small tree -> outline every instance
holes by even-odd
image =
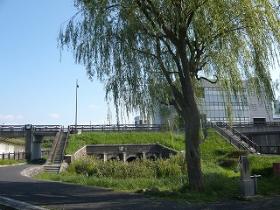
[[[257,90],[264,88],[268,96],[272,96],[269,68],[277,56],[280,40],[279,6],[277,0],[136,0],[76,0],[75,5],[78,9],[78,13],[72,17],[59,35],[61,47],[67,46],[73,49],[76,62],[84,64],[90,77],[95,76],[106,84],[106,96],[111,93],[118,111],[119,106],[124,106],[128,112],[137,109],[146,113],[159,101],[173,105],[184,120],[185,128],[186,156],[188,176],[190,189],[198,191],[203,189],[203,176],[201,170],[200,152],[199,148],[200,140],[199,132],[200,126],[200,116],[196,101],[196,88],[201,78],[215,83],[218,78],[221,85],[227,90],[236,92],[242,88],[242,80],[251,79],[251,86]]]

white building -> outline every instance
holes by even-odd
[[[249,92],[249,90],[246,86],[246,82],[244,82],[244,88],[242,92],[236,95],[230,94],[221,88],[218,84],[214,84],[204,81],[202,83],[202,95],[198,102],[200,113],[206,117],[207,121],[216,122],[248,123],[260,123],[278,121],[280,120],[280,106],[279,102],[273,105],[271,101],[266,101],[263,97],[259,97],[254,93]],[[156,124],[165,124],[169,121],[175,120],[174,119],[175,108],[167,108],[169,109],[170,114],[162,114],[160,107],[153,117],[153,122]],[[272,110],[277,110],[279,111],[278,115]],[[163,105],[165,110],[167,107]]]

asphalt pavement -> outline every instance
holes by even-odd
[[[175,209],[194,210],[253,210],[280,210],[280,196],[265,198],[260,198],[253,201],[234,201],[220,202],[208,204],[189,204],[185,202],[178,202],[160,199],[148,198],[141,194],[117,192],[107,189],[96,187],[89,187],[72,184],[68,184],[57,182],[42,181],[23,176],[19,173],[22,171],[31,165],[23,165],[19,166],[0,167],[0,196],[2,196],[50,209],[78,210],[83,209],[96,210],[94,209],[111,210],[171,210]]]

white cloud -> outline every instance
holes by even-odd
[[[0,114],[0,120],[3,121],[15,121],[20,120],[24,118],[21,114],[8,114],[4,115]]]
[[[56,113],[53,113],[49,114],[49,117],[53,119],[60,119],[61,118],[60,114]]]

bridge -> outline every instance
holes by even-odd
[[[40,159],[41,157],[41,143],[44,136],[54,136],[59,132],[65,129],[64,128],[64,127],[60,125],[34,125],[29,124],[25,125],[0,125],[0,135],[1,137],[12,138],[24,137],[25,139],[25,148],[26,158],[27,160],[31,160]]]
[[[137,125],[133,124],[101,125],[70,125],[66,127],[59,125],[37,125],[28,124],[24,125],[0,125],[0,137],[12,138],[23,137],[25,138],[25,147],[26,159],[30,160],[41,159],[41,143],[44,136],[57,136],[59,133],[64,132],[74,133],[79,132],[99,132],[122,131],[158,131],[161,129],[161,125],[155,124],[151,124]],[[54,144],[58,144],[55,139]]]

